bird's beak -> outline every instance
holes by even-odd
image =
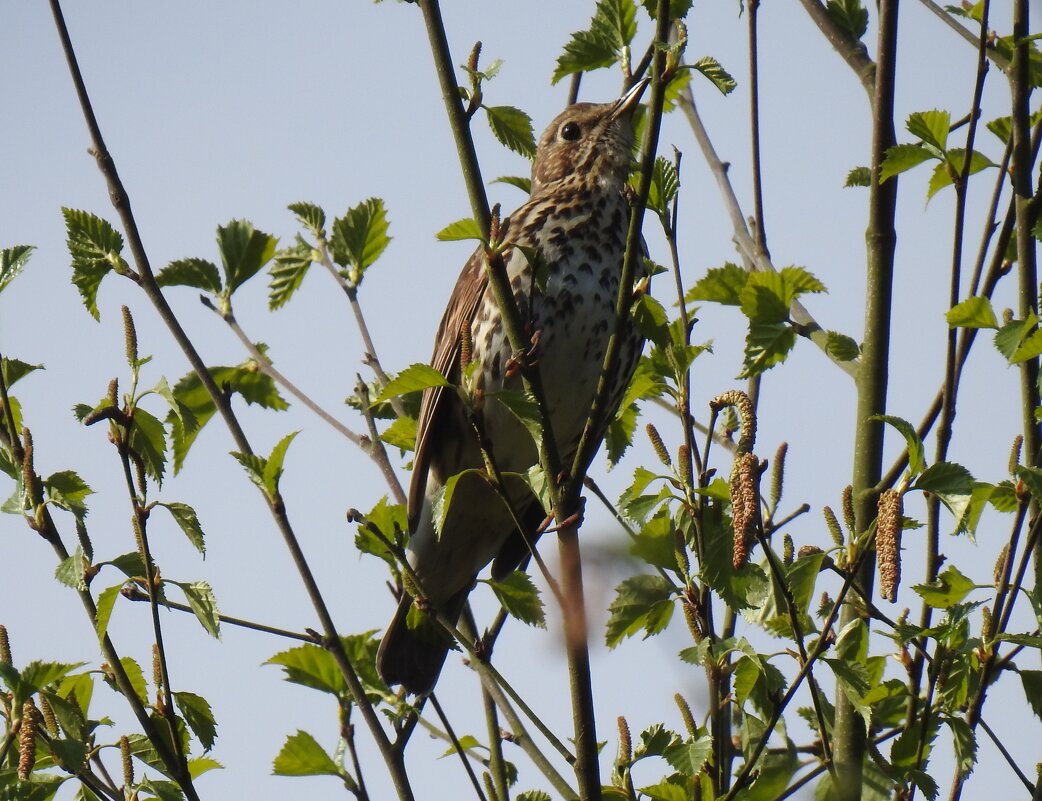
[[[651,81],[647,77],[639,81],[622,96],[616,103],[611,115],[612,119],[616,119],[624,115],[630,114],[637,106],[644,91]]]

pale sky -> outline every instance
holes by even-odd
[[[382,363],[391,372],[428,359],[438,318],[470,243],[436,243],[434,233],[470,212],[418,9],[408,4],[348,2],[179,4],[69,1],[64,11],[99,122],[131,198],[153,269],[188,255],[217,261],[214,230],[232,218],[245,218],[290,244],[297,229],[286,204],[304,200],[323,205],[330,219],[372,195],[385,199],[394,241],[362,285],[362,301]],[[82,208],[116,222],[89,143],[46,3],[0,2],[0,104],[6,120],[0,128],[0,248],[22,243],[38,247],[24,273],[0,296],[0,352],[48,367],[15,387],[35,435],[38,472],[74,469],[95,489],[89,523],[101,559],[134,549],[118,460],[102,431],[80,427],[68,410],[101,397],[111,376],[126,380],[119,307],[125,302],[136,315],[141,352],[156,355],[142,381],[178,380],[189,367],[139,290],[112,275],[99,292],[100,325],[88,317],[72,284],[60,207]],[[871,121],[862,87],[795,3],[773,2],[761,9],[761,93],[766,232],[775,265],[802,264],[831,290],[806,301],[822,326],[861,337],[866,190],[841,188],[849,169],[867,163]],[[212,755],[227,767],[196,782],[203,798],[346,797],[335,778],[273,778],[270,767],[287,735],[304,728],[332,752],[338,733],[330,699],[282,681],[280,669],[258,665],[294,643],[225,626],[221,643],[210,639],[190,616],[163,614],[175,687],[205,696],[215,709],[220,735]],[[152,518],[153,550],[166,578],[210,581],[223,612],[297,630],[317,623],[263,501],[232,457],[231,437],[216,419],[201,434],[182,475],[165,483],[158,498],[194,504],[208,538],[204,562],[169,521]],[[388,489],[365,456],[298,404],[277,415],[236,406],[258,453],[297,429],[282,486],[290,515],[342,633],[382,629],[394,610],[380,563],[358,557],[344,511],[371,508]],[[850,481],[854,391],[851,380],[803,340],[785,365],[764,377],[758,451],[770,458],[780,441],[790,442],[785,507],[809,503],[814,509],[790,529],[798,544],[829,544],[820,511]],[[941,382],[953,198],[949,190],[925,205],[927,168],[902,176],[889,411],[917,423]],[[516,2],[445,2],[444,14],[455,64],[481,39],[484,60],[503,59],[501,74],[485,88],[486,103],[517,105],[532,116],[537,135],[565,104],[567,81],[549,86],[555,60],[571,32],[587,27],[593,4],[547,0]],[[276,364],[340,419],[360,431],[364,422],[341,402],[353,390],[363,350],[350,310],[327,276],[315,270],[287,308],[268,314],[266,279],[257,275],[234,299],[237,316],[251,339],[267,343]],[[613,586],[636,567],[596,557],[588,569],[598,721],[606,779],[615,750],[614,718],[625,714],[634,733],[657,721],[683,728],[671,696],[683,692],[699,717],[706,712],[703,673],[674,659],[690,640],[679,621],[653,642],[631,641],[608,653],[600,633]],[[53,581],[53,553],[15,516],[0,518],[0,621],[9,627],[16,665],[33,659],[100,662],[94,635],[73,592]],[[713,55],[735,76],[739,88],[727,98],[697,75],[692,84],[707,126],[747,215],[752,213],[749,171],[746,21],[735,3],[703,3],[689,17],[689,59]],[[946,107],[957,120],[968,110],[977,54],[916,2],[903,6],[897,119],[913,111]],[[983,337],[969,363],[951,455],[984,481],[1000,481],[1018,422],[1017,378]],[[736,256],[720,195],[679,112],[664,127],[661,152],[683,151],[680,244],[685,285]],[[497,647],[497,664],[564,738],[571,732],[558,614],[548,603],[549,631],[511,624]],[[739,383],[744,325],[738,311],[705,305],[693,338],[715,344],[694,371],[694,409],[704,419],[709,398]],[[984,712],[1026,771],[1038,760],[1039,721],[1027,712],[1018,680],[1005,677]],[[231,332],[184,287],[167,294],[208,364],[237,364],[246,358]],[[445,747],[417,733],[409,762],[419,798],[456,799],[472,791],[455,758],[434,759]],[[476,677],[451,657],[438,689],[459,733],[485,738]],[[978,533],[979,546],[943,541],[953,561],[982,585],[989,583],[997,542],[1007,536],[1008,520],[992,513]],[[110,629],[120,650],[148,667],[151,632],[146,605],[119,603]],[[1021,784],[982,735],[980,765],[966,796],[1021,797]],[[528,172],[525,160],[503,149],[477,117],[474,128],[485,179]],[[584,536],[591,556],[625,547],[625,537],[591,500]],[[392,797],[382,766],[359,720],[359,735],[372,799]],[[981,181],[971,206],[966,258],[975,256],[994,171]],[[643,446],[606,478],[602,459],[592,473],[615,498],[648,450]],[[133,724],[120,700],[99,685],[92,710],[116,720],[113,739]],[[616,98],[621,76],[604,70],[583,81],[583,100]],[[984,118],[1006,114],[1004,78],[993,69]],[[884,606],[893,617],[919,601],[908,585],[922,580],[912,560],[897,604]],[[546,785],[524,755],[507,745],[523,776],[518,791]],[[489,197],[509,211],[525,199],[516,188],[491,183]],[[644,224],[654,259],[669,257],[651,218]],[[999,141],[982,129],[977,146],[997,161]],[[675,297],[669,275],[653,291],[670,310]],[[638,786],[659,780],[666,767],[641,765]],[[932,771],[946,793],[952,767],[940,760]],[[487,620],[494,609],[487,590],[474,593]],[[637,43],[644,47],[651,28],[641,11]],[[994,305],[1014,305],[1012,286],[1005,286]],[[60,517],[67,544],[75,538],[70,518]],[[663,423],[662,433],[675,448],[679,433]],[[911,532],[904,543],[911,553],[923,541]],[[901,443],[888,437],[890,459]]]

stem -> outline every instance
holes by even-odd
[[[428,698],[434,708],[454,749],[460,758],[477,796],[480,801],[487,801],[479,781],[468,758],[443,709],[435,694],[431,693]]]
[[[874,94],[869,224],[866,236],[868,254],[866,282],[865,330],[861,364],[857,380],[858,393],[852,481],[857,531],[867,531],[876,514],[878,494],[876,487],[882,474],[883,424],[869,418],[885,412],[887,387],[894,259],[896,236],[894,221],[896,212],[897,182],[893,177],[885,183],[880,183],[880,169],[887,150],[896,140],[893,120],[899,0],[879,0],[878,62]],[[865,723],[842,689],[837,688],[834,753],[837,770],[839,798],[843,801],[857,801],[861,796],[862,774],[866,749]],[[873,583],[874,557],[862,560],[856,579],[869,596]],[[856,607],[844,607],[841,626],[858,618]]]

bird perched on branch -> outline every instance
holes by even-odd
[[[483,398],[473,419],[453,389],[434,387],[424,391],[418,423],[413,477],[409,496],[410,560],[421,587],[408,585],[379,649],[378,668],[385,681],[421,695],[433,688],[452,641],[428,616],[433,610],[455,623],[479,572],[492,560],[494,578],[504,577],[524,560],[546,512],[519,476],[539,461],[533,437],[516,416],[495,398],[495,391],[522,387],[499,307],[489,287],[484,246],[465,263],[438,329],[431,365],[455,385],[461,383],[461,360],[477,362],[472,380]],[[632,117],[646,83],[640,82],[615,103],[571,105],[550,124],[538,143],[532,171],[531,198],[500,225],[501,253],[542,380],[550,425],[563,465],[570,466],[587,421],[609,339],[615,327],[615,310],[630,218],[627,184],[634,140]],[[626,324],[605,420],[613,417],[640,357],[643,342],[634,325]],[[487,478],[475,424],[482,430],[500,473],[505,473],[509,507]],[[434,498],[452,477],[458,476],[439,531],[435,530]],[[510,509],[511,505],[521,524],[520,531]]]

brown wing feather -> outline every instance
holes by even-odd
[[[461,326],[471,322],[487,286],[483,249],[479,248],[467,262],[459,276],[438,329],[431,365],[450,381],[457,381]],[[424,390],[418,420],[414,464],[408,502],[409,530],[414,531],[423,506],[430,462],[429,446],[439,417],[445,406],[445,387],[435,387]]]

